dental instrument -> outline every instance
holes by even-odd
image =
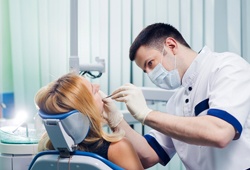
[[[112,94],[111,94],[107,96],[103,98],[103,99],[107,98],[112,97]]]

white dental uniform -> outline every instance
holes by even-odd
[[[168,102],[166,112],[180,116],[189,117],[208,115],[214,116],[224,120],[231,124],[235,129],[237,131],[236,138],[229,143],[225,148],[220,148],[194,145],[188,144],[169,137],[155,130],[151,130],[145,137],[149,143],[164,163],[166,165],[171,158],[177,153],[185,166],[187,170],[245,170],[250,168],[250,67],[249,63],[239,56],[235,54],[227,52],[223,53],[218,53],[212,52],[209,48],[205,46],[195,59],[184,75],[182,81],[182,85],[178,91],[174,94]]]

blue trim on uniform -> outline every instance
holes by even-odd
[[[148,135],[144,135],[144,137],[147,141],[151,147],[152,147],[159,157],[164,164],[162,165],[166,165],[170,160],[170,157],[168,155],[157,141],[155,138],[150,135],[146,134]]]
[[[195,115],[197,116],[202,112],[207,109],[209,109],[209,105],[208,102],[209,104],[209,99],[206,99],[202,101],[195,106]]]
[[[207,115],[209,115],[217,117],[223,120],[224,120],[232,125],[237,131],[236,133],[237,133],[234,139],[235,140],[239,138],[242,132],[242,127],[239,121],[233,116],[227,112],[223,110],[215,109],[209,109]]]

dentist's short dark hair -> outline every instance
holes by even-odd
[[[182,36],[180,32],[175,28],[172,25],[163,23],[156,23],[151,25],[150,25],[143,29],[136,38],[132,44],[130,48],[129,56],[131,61],[135,60],[135,56],[138,49],[142,46],[146,46],[155,48],[159,50],[160,51],[166,38],[171,37],[173,38],[181,44],[187,47],[187,48],[191,48]]]

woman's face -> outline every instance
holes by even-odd
[[[102,98],[99,93],[100,86],[97,84],[93,84],[88,81],[88,80],[83,77],[82,78],[83,80],[85,85],[86,85],[89,90],[93,95],[93,97],[95,101],[95,102],[97,105],[100,111],[100,114],[103,113],[103,105]]]

